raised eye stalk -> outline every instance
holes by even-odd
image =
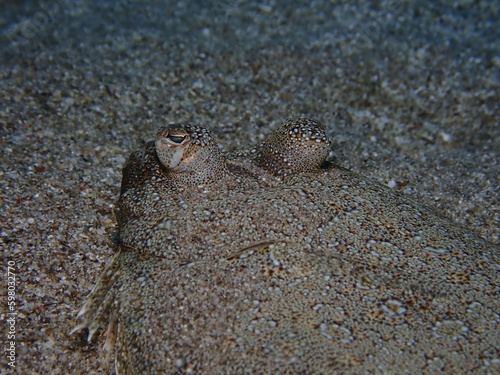
[[[332,142],[327,136],[322,125],[316,121],[304,118],[300,118],[293,120],[289,120],[283,125],[266,141],[259,145],[256,149],[256,155],[255,162],[260,166],[272,173],[278,175],[283,175],[306,172],[319,171],[329,155],[332,146]]]
[[[187,124],[173,124],[160,128],[156,135],[155,145],[158,158],[171,178],[171,181],[178,185],[185,187],[197,185],[209,184],[219,180],[227,173],[226,167],[219,148],[216,142],[210,132],[204,128]]]

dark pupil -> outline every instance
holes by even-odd
[[[176,143],[180,144],[186,139],[187,135],[179,136],[177,136],[169,134],[168,136],[167,134],[167,138],[174,143]]]

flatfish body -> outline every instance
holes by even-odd
[[[437,215],[434,211],[389,189],[326,161],[331,144],[319,124],[302,118],[283,125],[271,139],[251,150],[226,156],[212,146],[215,141],[201,128],[180,124],[163,128],[145,150],[131,155],[124,170],[121,195],[117,207],[121,246],[81,312],[84,327],[89,328],[90,336],[107,322],[109,345],[115,352],[117,374],[332,374],[497,373],[500,369],[499,249],[473,233]],[[169,143],[164,147],[160,142],[166,138]]]

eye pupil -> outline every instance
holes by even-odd
[[[167,139],[171,141],[172,143],[181,144],[187,139],[187,135],[178,136],[170,134],[168,134],[167,137]]]

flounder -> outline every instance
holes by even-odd
[[[328,161],[332,145],[320,123],[307,119],[289,120],[266,141],[252,149],[231,154],[223,154],[208,129],[183,123],[162,127],[143,151],[134,152],[126,162],[116,213],[119,227],[120,249],[111,261],[79,314],[83,322],[74,329],[89,329],[89,342],[96,331],[107,323],[107,345],[114,351],[116,374],[260,374],[463,373],[472,372],[495,373],[500,371],[499,249],[475,234],[437,215],[433,210]]]

